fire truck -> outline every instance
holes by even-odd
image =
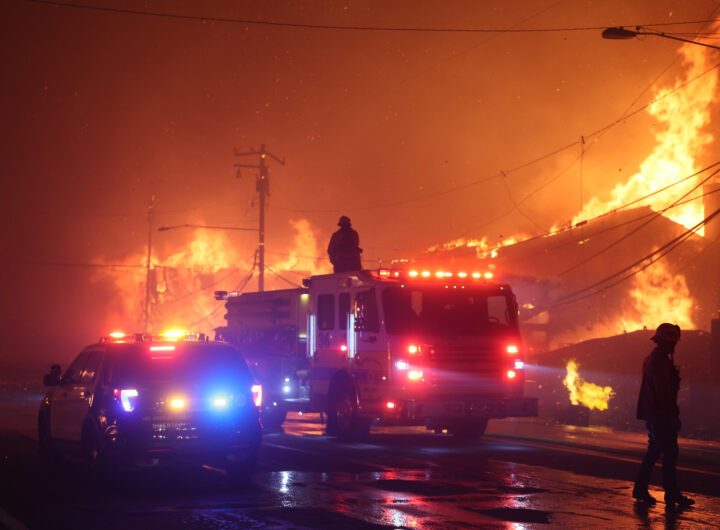
[[[265,392],[264,425],[281,424],[288,410],[326,413],[328,434],[350,440],[367,434],[371,424],[422,425],[436,432],[449,432],[461,438],[475,439],[485,432],[489,419],[537,416],[537,398],[525,397],[523,350],[518,324],[518,304],[509,285],[495,281],[491,272],[379,269],[311,276],[303,281],[304,288],[248,293],[216,291],[216,299],[225,301],[227,326],[216,329],[216,338],[235,344],[248,360]]]

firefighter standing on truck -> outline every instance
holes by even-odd
[[[678,445],[678,435],[681,425],[677,400],[680,381],[679,371],[674,363],[673,355],[680,336],[680,327],[674,324],[664,323],[657,328],[655,335],[651,339],[656,343],[656,347],[644,361],[641,387],[638,401],[637,418],[646,421],[648,432],[648,448],[637,477],[633,490],[633,498],[648,504],[655,504],[656,500],[648,492],[650,476],[655,463],[662,453],[663,486],[665,493],[666,509],[672,509],[676,504],[682,508],[694,504],[694,500],[682,495],[677,484],[676,468],[679,450]]]
[[[358,271],[362,269],[360,255],[363,251],[359,246],[359,235],[351,226],[351,220],[346,216],[341,216],[338,222],[340,229],[333,233],[327,251],[335,273],[351,271]]]

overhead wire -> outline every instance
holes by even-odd
[[[671,205],[657,211],[645,222],[631,230],[615,241],[560,273],[558,275],[563,276],[574,270],[580,266],[591,261],[636,233],[670,209],[676,206],[678,202],[684,199],[720,172],[720,168],[701,181],[675,201]]]
[[[647,199],[670,188],[682,183],[719,165],[720,165],[720,160],[688,176],[682,178],[661,188],[629,202],[621,205],[610,211],[606,212],[585,220],[575,225],[567,226],[555,231],[550,231],[524,239],[512,244],[496,246],[489,250],[498,251],[501,249],[524,244],[539,239],[555,236],[574,229],[620,211],[636,203]],[[641,220],[646,218],[655,216],[656,212],[653,211],[597,231],[592,234],[593,237],[601,234]],[[669,206],[666,210],[677,207],[716,193],[720,192],[719,188]],[[575,242],[575,240],[569,240],[564,243],[557,245],[555,249]]]
[[[288,279],[283,276],[276,271],[272,268],[266,265],[265,266],[266,270],[267,269],[273,274],[282,280],[291,285],[294,287],[299,287],[299,284]]]
[[[715,217],[720,214],[720,207],[714,211],[714,212],[680,235],[672,239],[664,245],[631,264],[599,281],[558,299],[550,308],[576,302],[598,294],[625,281],[648,267],[663,257],[689,239],[691,235],[696,232],[708,222]],[[585,292],[626,274],[629,273],[618,281],[614,283],[607,285],[596,291],[582,296],[577,296]],[[638,265],[648,260],[651,260],[641,268],[635,269]]]
[[[234,269],[226,275],[210,284],[209,286],[203,288],[177,297],[167,301],[173,304],[188,298],[207,291],[218,285],[219,283],[223,282],[229,278],[233,275],[238,273],[240,269]]]
[[[627,225],[635,223],[642,220],[656,215],[655,211],[640,215],[616,224],[611,225],[591,233],[589,237],[596,237],[601,234],[615,230]],[[557,235],[563,232],[577,228],[577,224],[576,226],[564,228],[558,231],[537,236],[509,245],[497,246],[493,250],[497,251],[503,248],[508,248],[516,245],[520,245],[533,240]],[[677,207],[703,198],[720,192],[719,188],[678,203],[672,207]],[[566,241],[554,245],[553,249],[561,248],[568,245],[577,243],[577,239],[567,239]],[[530,259],[544,250],[538,250],[537,252],[526,255],[525,258]]]
[[[45,0],[26,0],[27,2],[52,6],[128,15],[134,15],[209,22],[214,22],[249,25],[258,25],[301,29],[355,31],[392,32],[471,33],[540,33],[586,31],[606,30],[607,26],[591,26],[544,28],[464,28],[442,27],[380,26],[346,25],[318,24],[274,21],[268,20],[210,16],[187,15],[169,12],[149,11],[121,8]],[[626,26],[662,27],[697,24],[709,22],[693,20],[689,21],[667,22],[644,24],[622,24]]]
[[[92,263],[93,262],[60,262],[36,260],[10,259],[0,259],[0,263],[5,264],[30,265],[45,266],[70,267],[106,268],[123,269],[121,268],[141,269],[145,269],[146,265],[118,264]]]
[[[355,207],[338,207],[322,209],[295,208],[276,204],[272,204],[274,208],[301,213],[331,213],[369,210],[393,207],[438,197],[473,187],[503,177],[503,171],[494,174],[457,186],[415,197]],[[681,89],[720,67],[720,62],[675,87],[667,92],[631,112],[624,114],[612,122],[581,137],[587,140],[602,134],[621,123],[625,120],[636,115]],[[520,164],[504,171],[507,174],[512,174],[544,160],[548,159],[564,151],[581,144],[581,140],[576,140],[550,152]],[[506,213],[501,216],[486,224],[490,224],[507,215]],[[590,146],[587,146],[585,150],[589,150]],[[578,157],[573,164],[580,158]]]
[[[253,264],[245,278],[233,289],[233,292],[241,292],[247,285],[252,277],[257,266],[258,252],[256,251],[254,255],[254,260]],[[199,319],[198,319],[187,325],[190,327],[194,326],[210,318],[223,308],[223,304],[219,304],[216,308],[205,315]]]

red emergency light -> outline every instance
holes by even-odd
[[[494,273],[490,271],[481,272],[477,271],[472,272],[462,271],[456,272],[444,270],[438,270],[434,271],[426,269],[394,270],[387,269],[379,269],[370,273],[381,279],[427,279],[434,278],[442,280],[446,279],[457,278],[461,280],[490,280],[494,278]]]

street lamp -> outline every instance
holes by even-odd
[[[704,43],[682,38],[660,32],[649,31],[637,25],[634,30],[623,28],[625,27],[616,27],[606,28],[602,33],[602,38],[613,40],[625,40],[633,38],[640,35],[648,35],[661,37],[716,49],[720,49],[720,46],[716,46]]]

